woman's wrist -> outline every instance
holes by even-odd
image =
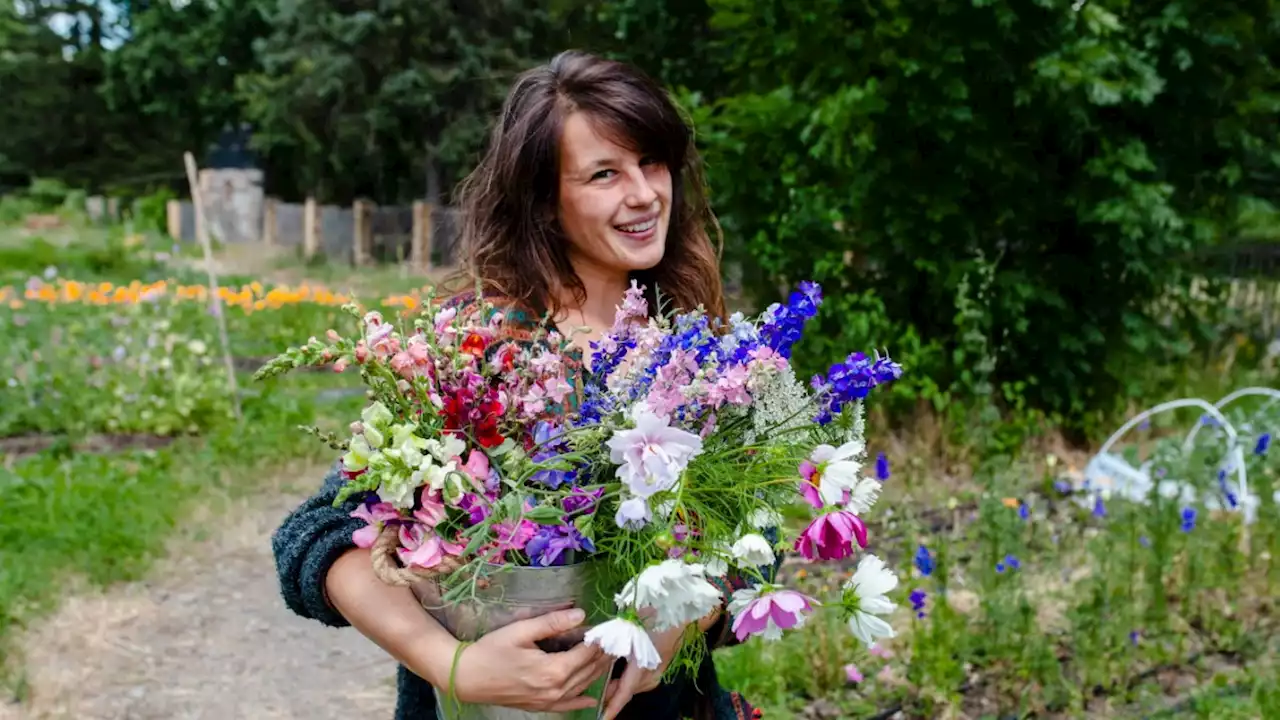
[[[454,671],[454,660],[462,644],[441,628],[441,632],[424,632],[406,643],[406,652],[409,663],[408,668],[437,690],[446,693],[451,691],[450,677],[455,674],[454,681],[458,680]]]

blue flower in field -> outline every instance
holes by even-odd
[[[1186,507],[1181,512],[1181,531],[1185,533],[1189,533],[1195,529],[1197,516],[1197,511],[1192,507]]]
[[[891,475],[889,462],[885,453],[881,452],[877,455],[876,466],[876,476],[879,481],[883,482],[888,480]]]
[[[1142,547],[1146,548],[1150,548],[1150,539],[1144,535],[1139,537],[1139,543]]]
[[[1020,503],[1018,511],[1019,516],[1023,521],[1029,520],[1030,514],[1029,507],[1024,503]]]
[[[1224,497],[1227,503],[1229,508],[1234,509],[1238,506],[1238,499],[1234,492],[1230,489],[1226,479],[1227,474],[1226,470],[1220,470],[1218,474],[1218,482],[1220,490]]]
[[[908,598],[913,610],[915,611],[918,619],[923,619],[926,615],[924,608],[927,596],[926,592],[920,589],[915,589],[910,593]]]
[[[1215,418],[1206,414],[1201,416],[1200,421],[1201,425],[1206,426],[1212,427],[1216,427],[1220,426],[1220,422]]]
[[[1092,513],[1095,517],[1102,518],[1106,518],[1107,514],[1105,505],[1101,495],[1097,495]]]
[[[1073,489],[1071,483],[1065,480],[1059,479],[1052,484],[1056,491],[1063,495],[1068,495],[1072,493]]]
[[[934,560],[928,549],[924,545],[920,545],[915,555],[914,560],[915,565],[922,575],[926,577],[930,576],[934,570]]]
[[[1254,454],[1260,456],[1265,455],[1268,451],[1271,440],[1271,433],[1263,433],[1258,439],[1254,450]]]
[[[1021,566],[1020,562],[1015,556],[1011,555],[1007,555],[1005,559],[1005,563],[1013,570],[1020,570]]]
[[[998,574],[1003,574],[1007,568],[1003,562],[999,562],[995,564],[995,569]]]
[[[1134,630],[1129,633],[1129,640],[1131,644],[1136,647],[1138,645],[1140,637],[1140,633],[1138,630]]]

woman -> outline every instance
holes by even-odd
[[[723,316],[724,306],[716,252],[707,230],[716,226],[707,205],[691,131],[660,87],[633,67],[570,51],[519,77],[508,95],[483,161],[462,186],[463,246],[469,258],[464,279],[480,283],[489,301],[510,308],[507,323],[545,316],[566,336],[576,331],[575,342],[582,349],[613,325],[615,309],[632,280],[662,291],[664,302]],[[320,491],[287,518],[273,539],[283,596],[292,611],[331,626],[352,625],[399,660],[397,718],[434,718],[435,689],[452,687],[459,701],[555,712],[592,707],[596,701],[582,693],[614,664],[595,647],[581,644],[566,652],[543,653],[534,643],[581,626],[581,612],[566,611],[515,623],[485,636],[456,655],[459,643],[420,607],[409,589],[387,585],[373,575],[368,551],[355,548],[350,535],[363,523],[346,515],[351,509],[330,506],[342,479],[334,470]],[[733,720],[752,717],[752,709],[736,694],[720,690],[709,655],[694,678],[659,684],[664,667],[650,672],[629,665],[608,684],[606,716],[659,720],[687,717]],[[718,610],[698,622],[713,648],[733,641],[724,613]],[[654,637],[665,662],[673,655],[679,631]]]

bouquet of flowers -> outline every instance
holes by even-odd
[[[428,312],[404,329],[352,305],[345,309],[359,320],[360,335],[347,338],[334,331],[282,354],[259,372],[260,378],[305,365],[358,366],[371,401],[347,439],[327,438],[341,450],[346,483],[336,503],[360,497],[354,515],[367,523],[353,538],[358,546],[373,547],[385,581],[406,583],[433,576],[446,588],[445,601],[463,599],[505,568],[593,562],[610,578],[610,619],[589,629],[584,640],[651,670],[661,663],[648,632],[685,627],[726,603],[736,637],[776,639],[818,609],[818,600],[773,583],[779,551],[791,550],[810,560],[841,560],[867,548],[864,517],[879,497],[880,481],[861,472],[865,453],[862,401],[874,387],[900,377],[901,368],[886,357],[852,354],[806,385],[798,380],[790,362],[791,350],[822,301],[820,287],[806,282],[788,299],[749,319],[736,313],[726,324],[701,312],[651,313],[642,288],[632,284],[611,328],[584,360],[559,333],[542,326],[509,327],[508,311],[482,300],[462,308],[427,302]],[[868,644],[894,633],[883,617],[896,607],[887,597],[898,580],[875,555],[863,554],[840,597],[839,607],[853,633]],[[812,521],[790,533],[778,507],[807,508]],[[693,661],[701,634],[689,632],[678,657]]]

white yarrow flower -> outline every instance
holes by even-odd
[[[627,658],[643,669],[654,670],[660,665],[661,658],[652,640],[643,627],[628,619],[616,618],[591,628],[585,635],[584,641],[588,644],[600,647],[606,654],[618,658]]]
[[[878,638],[891,638],[895,636],[893,628],[879,616],[891,614],[896,606],[885,596],[898,585],[898,577],[885,566],[885,562],[873,554],[863,555],[851,579],[845,584],[843,604],[850,612],[848,624],[853,635],[868,646],[875,643]]]
[[[632,580],[614,598],[619,608],[633,607],[638,610],[648,607],[656,611],[654,629],[659,632],[685,625],[706,615],[719,606],[721,602],[720,591],[705,579],[705,568],[702,564],[686,563],[679,559],[668,559],[656,565],[651,565]]]
[[[759,534],[752,533],[742,537],[733,544],[731,551],[732,555],[738,563],[740,567],[749,568],[773,565],[775,561],[775,554],[768,540]]]
[[[637,427],[618,431],[606,443],[610,450],[610,461],[619,465],[616,475],[637,496],[647,498],[659,491],[672,489],[691,460],[702,451],[702,441],[698,435],[670,426],[668,419],[654,414],[641,406],[632,413]]]

